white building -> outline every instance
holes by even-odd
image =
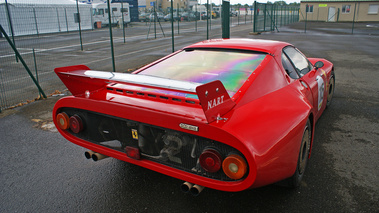
[[[8,6],[8,10],[6,7],[5,0],[0,0],[0,23],[8,35],[10,35],[13,28],[13,36],[30,35],[49,33],[71,31],[79,30],[79,27],[76,2],[75,0],[50,0],[48,4],[37,0],[7,0]],[[92,6],[88,4],[78,3],[80,18],[80,24],[82,30],[93,28],[92,21]],[[9,11],[10,16],[8,16],[8,11]],[[11,28],[10,24],[12,24],[12,28]]]

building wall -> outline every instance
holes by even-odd
[[[358,5],[357,3],[357,8],[359,8],[358,16],[359,20],[366,21],[374,21],[379,22],[379,1],[377,2],[366,2],[366,4],[359,3],[361,4]],[[376,5],[377,9],[376,14],[375,13],[369,14],[368,12],[370,4],[371,6]],[[360,12],[363,11],[362,13]]]
[[[375,2],[357,2],[355,5],[355,2],[301,2],[300,9],[301,13],[300,17],[300,21],[304,21],[306,19],[309,21],[326,21],[331,22],[335,21],[342,22],[349,22],[353,21],[353,19],[357,22],[379,22],[379,12],[377,11],[373,13],[369,14],[369,9],[370,5],[379,5],[379,1]],[[329,11],[332,7],[336,11],[330,15],[329,16]],[[306,14],[306,7],[308,5],[308,11]],[[354,17],[354,10],[355,12],[355,20]]]
[[[77,21],[75,18],[75,14],[77,14],[77,9],[76,4],[71,4],[60,5],[56,4],[9,4],[10,21],[6,11],[6,4],[0,4],[0,23],[8,35],[11,35],[10,24],[12,24],[13,34],[15,36],[30,35],[37,35],[47,33],[66,32],[79,30],[79,26]],[[82,30],[93,29],[92,16],[92,5],[80,4],[79,7],[81,28]]]

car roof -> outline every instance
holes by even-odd
[[[267,53],[273,55],[278,51],[280,51],[286,46],[292,45],[290,44],[285,42],[268,40],[256,39],[212,39],[210,40],[202,41],[186,47],[183,49],[191,49],[214,48],[242,50],[256,51],[261,52]]]

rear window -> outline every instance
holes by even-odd
[[[216,80],[220,80],[224,85],[230,96],[234,95],[244,83],[251,74],[265,58],[266,54],[253,52],[228,50],[210,49],[196,49],[194,50],[185,50],[153,66],[146,69],[139,73],[140,74],[148,75],[170,79],[204,84]]]

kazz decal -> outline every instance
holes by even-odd
[[[323,76],[317,76],[316,80],[318,85],[318,109],[319,111],[321,107],[323,102],[324,97],[325,83],[322,77]]]

